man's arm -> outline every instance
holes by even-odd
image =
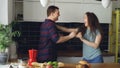
[[[76,32],[77,33],[78,32],[78,28],[67,28],[62,26],[56,25],[56,27],[60,30],[64,32]]]
[[[67,41],[75,37],[76,35],[76,33],[75,32],[71,32],[69,35],[65,36],[60,36],[57,42],[55,43],[62,43]]]

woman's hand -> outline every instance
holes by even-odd
[[[78,38],[82,41],[83,39],[82,33],[80,32],[75,36]]]
[[[100,35],[102,34],[98,34],[95,39],[96,40],[92,42],[85,39],[83,37],[81,32],[80,32],[75,36],[78,38],[84,43],[87,44],[87,45],[92,47],[96,49],[97,48],[98,48],[101,41],[102,36]]]
[[[78,38],[82,37],[82,33],[80,32],[75,36]]]

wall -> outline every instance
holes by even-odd
[[[120,8],[120,0],[116,0],[118,1],[113,1],[113,10],[115,10],[115,8]]]
[[[7,5],[8,1],[6,0],[0,0],[0,23],[5,24],[9,23],[8,22],[8,3]]]
[[[10,23],[14,20],[13,11],[13,0],[8,0],[8,13],[7,11],[8,15],[8,23]]]
[[[0,23],[2,23],[6,25],[12,21],[13,20],[12,13],[12,9],[13,5],[12,7],[13,1],[14,0],[0,0]]]
[[[110,7],[106,8],[106,9],[102,6],[100,1],[90,0],[55,0],[55,4],[54,2],[52,2],[53,0],[49,3],[49,5],[55,5],[59,7],[60,9],[60,13],[61,15],[58,22],[83,22],[83,19],[84,13],[88,11],[93,12],[97,15],[101,23],[111,23],[111,15],[112,9],[112,5],[111,3]],[[31,1],[25,0],[24,3],[24,20],[27,21],[43,21],[46,17],[46,11],[47,5],[46,7],[42,7],[39,1],[37,0],[29,0]]]

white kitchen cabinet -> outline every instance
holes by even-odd
[[[115,61],[114,62],[115,56],[104,56],[103,58],[105,63],[114,63]]]
[[[58,57],[57,61],[67,63],[78,63],[81,59],[82,61],[82,57]]]
[[[81,59],[82,61],[82,57],[58,57],[58,59],[57,60],[61,62],[68,63],[78,63]],[[114,63],[114,56],[104,56],[103,59],[104,59],[104,63]]]
[[[14,20],[21,21],[23,20],[23,0],[14,0]]]
[[[53,3],[54,1],[54,0],[49,0],[52,1],[53,1],[53,2],[50,2],[49,5],[54,5],[54,4],[60,8],[60,16],[58,22],[83,22],[83,19],[84,13],[89,11],[90,12],[94,12],[98,17],[101,23],[111,23],[112,6],[112,5],[111,3],[110,7],[106,8],[106,9],[102,6],[100,1],[93,1],[91,0],[91,2],[87,0],[83,1],[85,0],[69,0],[71,1],[67,0],[56,0],[55,1],[55,3]],[[24,20],[27,21],[43,21],[46,17],[46,13],[47,5],[46,7],[42,7],[39,1],[37,0],[33,1],[35,0],[30,0],[32,1],[24,1],[24,12],[23,10]]]
[[[23,11],[24,9],[23,14],[24,15],[23,18],[24,16],[24,21],[43,21],[46,17],[46,7],[42,7],[42,6],[39,1],[24,1],[24,6]]]

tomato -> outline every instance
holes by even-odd
[[[52,65],[49,64],[45,67],[48,68],[53,68]]]

